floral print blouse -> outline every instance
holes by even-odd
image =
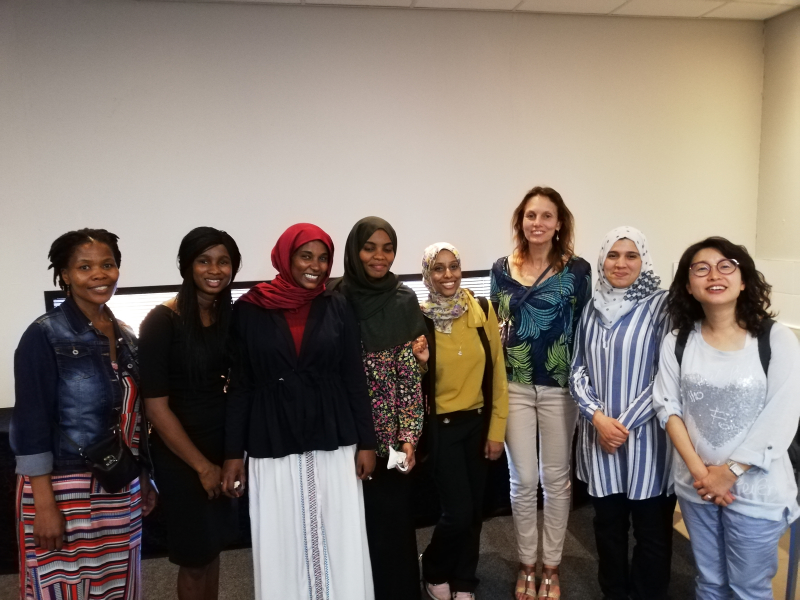
[[[399,451],[402,443],[409,442],[416,446],[423,426],[424,404],[421,389],[421,376],[410,341],[389,349],[370,353],[362,351],[363,361],[367,378],[369,395],[371,399],[373,419],[377,441],[377,455],[383,457],[388,456],[390,446]]]
[[[572,257],[560,272],[546,279],[529,294],[523,306],[517,306],[528,288],[512,278],[506,256],[496,261],[491,270],[491,300],[497,308],[498,317],[502,321],[510,319],[508,326],[508,337],[504,341],[506,352],[506,368],[510,382],[567,388],[570,374],[575,331],[583,309],[591,297],[591,267],[583,258]]]

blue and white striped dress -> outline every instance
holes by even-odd
[[[601,324],[593,303],[588,303],[582,314],[576,339],[570,384],[571,393],[578,405],[581,415],[577,445],[577,477],[588,484],[589,492],[594,497],[625,493],[629,499],[638,500],[659,496],[667,490],[672,454],[671,444],[655,417],[652,400],[653,385],[658,365],[661,342],[668,331],[666,308],[667,291],[660,290],[638,302],[631,311],[608,329]],[[591,418],[597,409],[621,422],[630,432],[627,441],[612,455],[602,450]]]

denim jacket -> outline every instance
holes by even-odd
[[[16,473],[35,477],[43,474],[87,471],[87,467],[75,448],[52,424],[57,421],[62,431],[82,448],[101,440],[118,421],[123,399],[123,389],[111,364],[109,339],[96,328],[69,297],[64,303],[35,320],[23,334],[14,356],[15,382],[15,405],[11,420],[10,441],[17,462]],[[109,315],[114,322],[120,376],[129,375],[138,383],[137,341],[131,329],[121,322],[115,320],[109,310]]]

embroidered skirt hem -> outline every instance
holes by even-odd
[[[315,451],[278,458],[249,459],[249,495],[255,581],[255,596],[257,600],[375,600],[365,525],[362,485],[355,475],[355,446],[346,446],[333,451]]]

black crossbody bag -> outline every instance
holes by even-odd
[[[103,489],[110,493],[117,493],[139,476],[141,470],[141,466],[129,447],[123,440],[121,430],[118,423],[113,427],[109,436],[84,448],[80,446],[62,430],[54,420],[54,426],[64,438],[74,447],[85,462],[92,474],[100,484]]]

